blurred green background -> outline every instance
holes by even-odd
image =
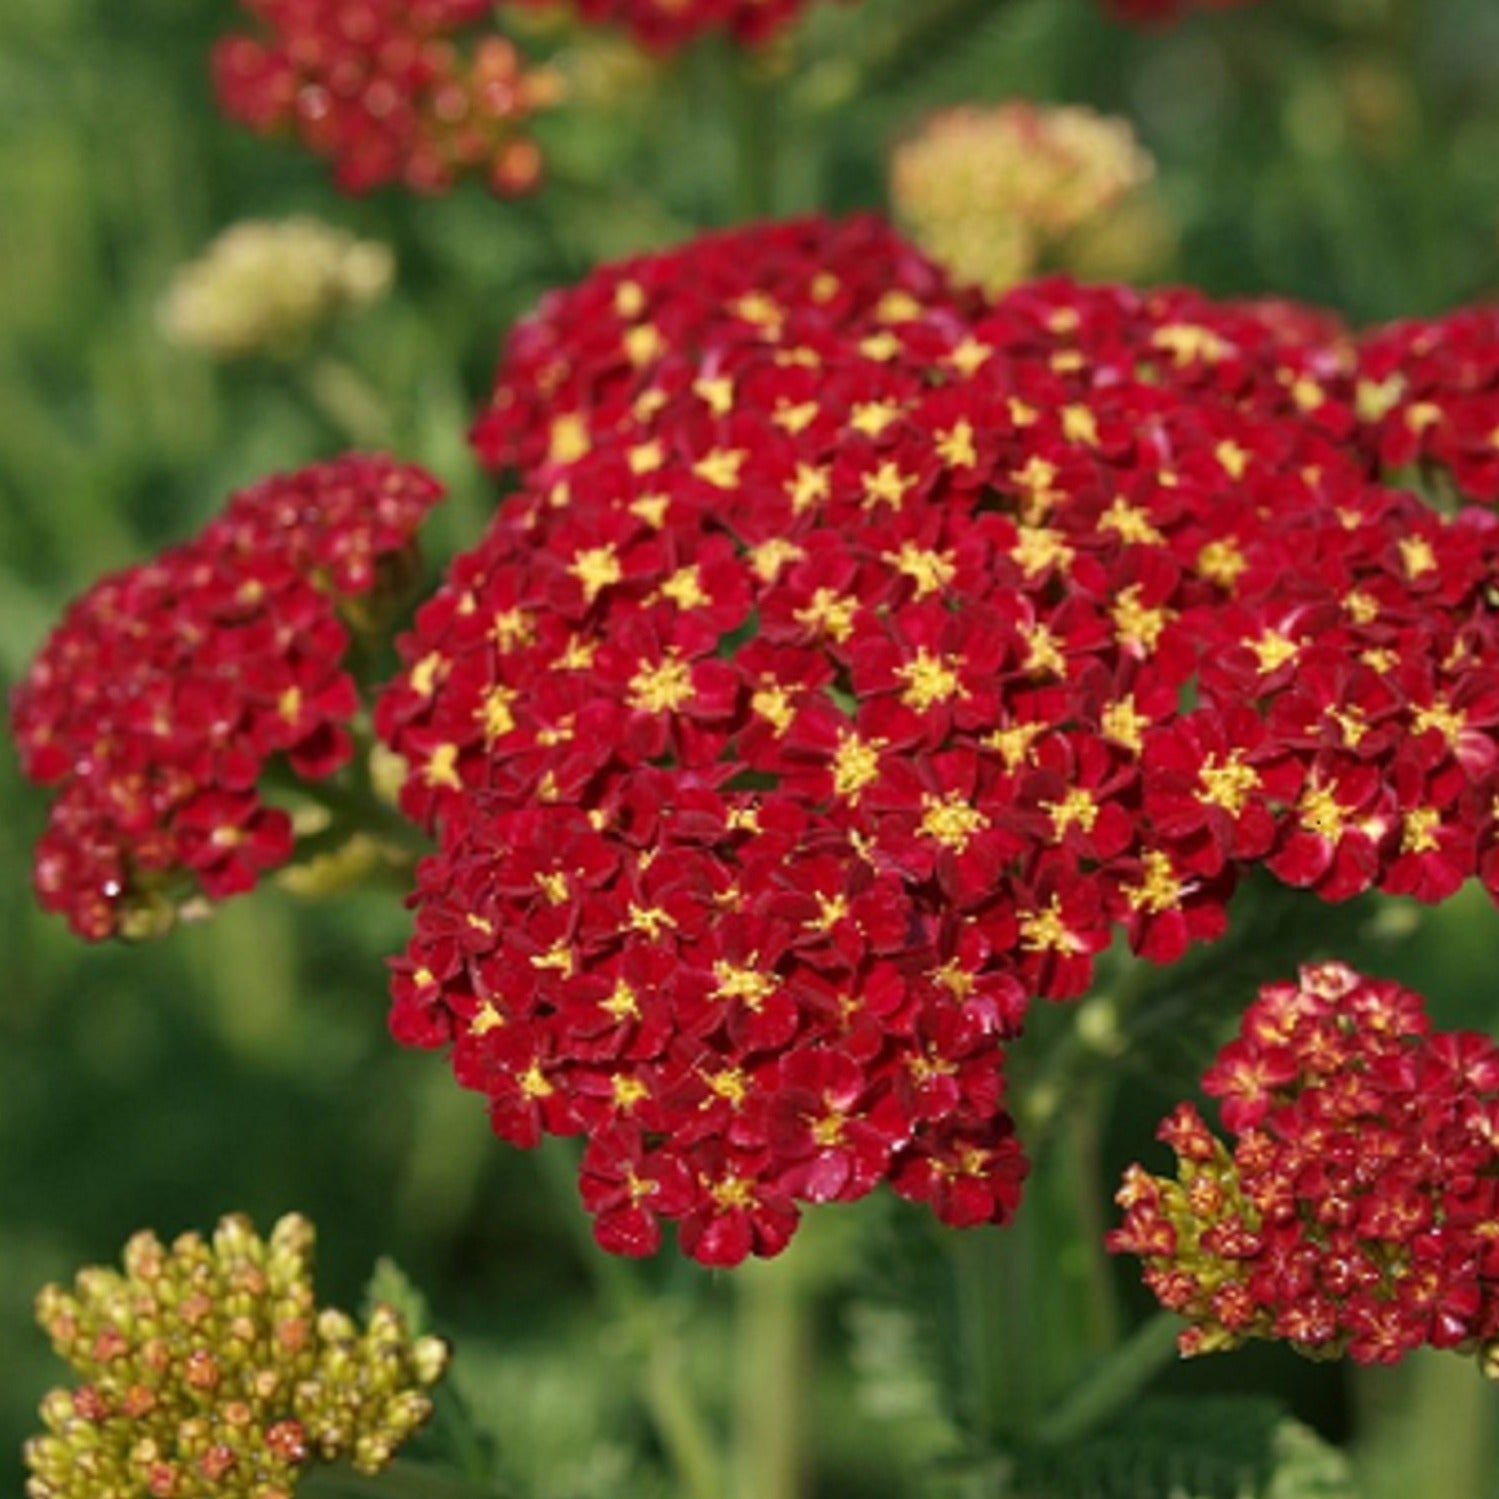
[[[309,211],[395,247],[397,293],[341,337],[339,353],[380,395],[393,448],[436,469],[455,491],[428,544],[433,565],[476,536],[490,502],[462,441],[501,333],[543,291],[600,259],[728,219],[731,143],[715,109],[715,52],[658,73],[600,53],[592,101],[554,131],[569,185],[517,206],[466,191],[440,202],[336,199],[315,162],[234,132],[215,117],[203,60],[211,39],[236,19],[229,0],[54,0],[0,6],[0,684],[8,690],[66,597],[199,524],[233,485],[340,450],[347,440],[293,376],[272,366],[217,367],[161,338],[156,310],[174,270],[235,219]],[[491,1143],[480,1109],[431,1057],[402,1053],[385,1038],[382,959],[402,944],[405,918],[395,898],[370,894],[311,909],[271,891],[150,949],[85,948],[31,907],[27,863],[44,809],[0,748],[0,1135],[0,1488],[19,1488],[18,1448],[55,1367],[29,1320],[32,1293],[149,1224],[169,1234],[241,1207],[263,1224],[295,1207],[319,1221],[329,1297],[351,1302],[377,1253],[392,1252],[429,1291],[441,1326],[462,1338],[465,1388],[526,1491],[549,1496],[670,1494],[636,1396],[652,1377],[548,1164]],[[1492,0],[1278,0],[1149,35],[1103,23],[1092,0],[1017,0],[819,121],[790,120],[779,138],[779,208],[878,205],[887,145],[934,104],[1018,95],[1089,103],[1129,115],[1160,162],[1162,186],[1181,231],[1177,274],[1219,293],[1280,293],[1324,302],[1360,321],[1434,311],[1499,289],[1499,6]],[[905,1210],[875,1203],[816,1224],[801,1253],[815,1272],[815,1494],[872,1498],[937,1492],[921,1474],[951,1447],[950,1425],[923,1351],[934,1330],[908,1308],[933,1241]],[[1361,1445],[1369,1495],[1477,1499],[1496,1493],[1493,1432],[1499,1405],[1466,1364],[1435,1362],[1356,1378],[1268,1351],[1174,1372],[1177,1390],[1254,1388],[1284,1395],[1329,1436]],[[1462,899],[1379,956],[1385,970],[1427,991],[1442,1023],[1491,1026],[1499,1019],[1499,920],[1481,900]],[[649,1270],[682,1330],[675,1344],[716,1419],[754,1429],[757,1391],[727,1351],[730,1326],[756,1292],[666,1262]],[[1120,1163],[1148,1148],[1148,1127],[1181,1092],[1195,1058],[1132,1068],[1105,1153]],[[824,82],[913,0],[819,15],[813,31]]]

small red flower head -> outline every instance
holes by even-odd
[[[344,662],[349,632],[380,587],[406,571],[416,528],[441,491],[426,474],[379,457],[351,456],[245,489],[192,541],[98,583],[72,606],[13,695],[12,724],[28,778],[57,789],[47,829],[38,846],[34,879],[43,905],[65,915],[78,934],[94,939],[156,930],[181,900],[196,892],[214,901],[243,891],[290,856],[294,839],[288,814],[262,800],[259,784],[268,765],[282,762],[293,776],[318,779],[336,772],[352,754],[347,725],[358,708],[358,692]]]
[[[331,161],[339,187],[354,194],[397,181],[426,194],[445,191],[461,178],[475,175],[504,196],[534,188],[542,173],[541,155],[524,130],[531,117],[554,100],[556,86],[546,73],[529,71],[514,44],[494,31],[481,30],[493,10],[489,0],[242,0],[260,30],[223,38],[214,53],[214,75],[223,112],[261,134],[294,136],[305,147]]]
[[[1184,1353],[1234,1348],[1250,1338],[1278,1339],[1317,1357],[1346,1353],[1359,1362],[1393,1362],[1421,1345],[1485,1353],[1499,1334],[1499,1210],[1493,1125],[1499,1103],[1499,1050],[1483,1035],[1432,1032],[1419,996],[1389,982],[1367,979],[1340,963],[1304,968],[1297,982],[1266,986],[1204,1079],[1204,1090],[1218,1098],[1232,1145],[1217,1141],[1190,1104],[1183,1104],[1159,1132],[1179,1158],[1175,1181],[1132,1167],[1118,1198],[1126,1221],[1109,1239],[1112,1249],[1142,1257],[1147,1285],[1190,1322],[1181,1339]]]

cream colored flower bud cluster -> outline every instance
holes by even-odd
[[[896,212],[921,246],[963,282],[997,292],[1043,269],[1074,269],[1074,259],[1089,260],[1089,241],[1102,234],[1113,240],[1144,240],[1157,249],[1170,238],[1158,207],[1145,191],[1155,175],[1154,160],[1140,145],[1128,122],[1083,108],[1011,101],[995,106],[961,106],[936,113],[894,152],[890,188]],[[1108,274],[1122,274],[1111,264]]]
[[[394,258],[387,246],[364,240],[311,218],[297,217],[281,221],[246,221],[228,228],[200,258],[180,269],[161,307],[162,325],[169,339],[227,360],[256,355],[290,357],[333,320],[367,306],[385,296],[393,280]]]
[[[439,1338],[413,1337],[396,1311],[379,1306],[363,1328],[342,1312],[317,1309],[312,1278],[314,1230],[306,1219],[288,1215],[262,1240],[243,1217],[222,1219],[211,1240],[188,1233],[166,1248],[152,1233],[138,1234],[126,1247],[121,1271],[95,1267],[81,1271],[71,1292],[51,1285],[38,1298],[38,1321],[83,1382],[48,1394],[41,1408],[46,1431],[26,1445],[29,1499],[289,1499],[301,1473],[311,1462],[347,1461],[361,1472],[377,1472],[432,1414],[429,1390],[444,1374],[449,1351]]]

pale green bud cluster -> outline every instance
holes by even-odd
[[[169,339],[227,360],[256,355],[287,357],[297,354],[330,322],[383,298],[393,281],[394,261],[390,249],[305,216],[279,221],[246,221],[226,229],[200,258],[180,269],[163,303],[160,320]]]
[[[312,1278],[314,1229],[304,1217],[287,1216],[262,1240],[243,1217],[226,1217],[209,1240],[187,1233],[167,1248],[152,1233],[137,1234],[125,1248],[122,1270],[89,1267],[80,1273],[71,1292],[51,1285],[38,1297],[38,1321],[83,1383],[48,1394],[40,1408],[46,1431],[26,1445],[30,1499],[290,1499],[308,1463],[346,1461],[363,1473],[379,1471],[432,1414],[429,1390],[444,1374],[449,1352],[441,1339],[414,1336],[389,1306],[376,1307],[364,1328],[342,1312],[317,1309]]]
[[[993,106],[960,106],[935,113],[895,151],[891,164],[891,197],[897,214],[919,246],[963,282],[997,293],[1045,269],[1062,269],[1126,280],[1147,272],[1168,252],[1173,231],[1149,189],[1156,168],[1127,121],[1082,108],[1010,101]]]

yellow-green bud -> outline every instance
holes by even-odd
[[[180,269],[161,307],[162,326],[170,340],[226,360],[256,355],[294,357],[332,321],[381,299],[390,288],[395,263],[389,249],[310,218],[298,217],[279,222],[247,221],[228,228],[199,259]]]
[[[210,1240],[186,1233],[168,1248],[148,1232],[130,1239],[120,1269],[85,1268],[70,1291],[50,1285],[37,1298],[38,1321],[82,1381],[74,1388],[53,1390],[40,1405],[44,1432],[25,1447],[29,1499],[287,1499],[309,1461],[346,1461],[362,1472],[378,1471],[431,1415],[429,1390],[445,1373],[449,1352],[439,1339],[413,1336],[399,1313],[377,1306],[364,1328],[342,1312],[317,1308],[312,1278],[314,1231],[306,1219],[290,1215],[263,1240],[244,1217],[224,1218]]]
[[[1152,158],[1139,144],[1128,122],[1079,107],[1044,106],[1012,100],[994,107],[965,106],[938,112],[895,151],[891,166],[891,195],[896,213],[918,244],[962,282],[997,292],[1043,269],[1071,269],[1085,260],[1124,277],[1153,270],[1153,259],[1168,252],[1173,235],[1161,209],[1145,196],[1155,170]]]

